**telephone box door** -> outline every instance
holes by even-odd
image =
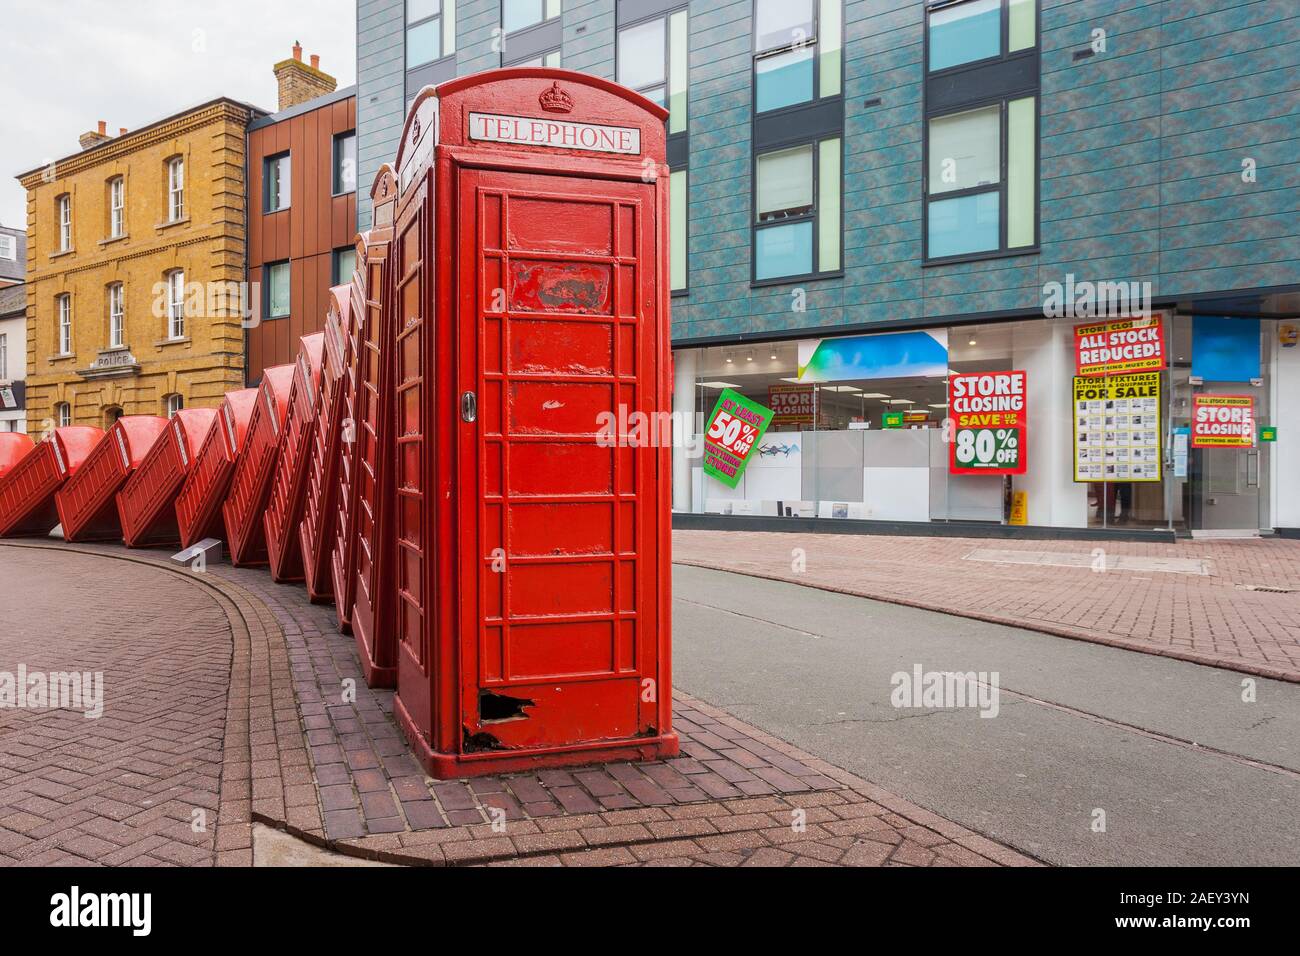
[[[468,539],[461,549],[461,717],[467,749],[546,748],[662,734],[655,688],[659,680],[660,555],[665,552],[657,449],[646,431],[638,448],[628,431],[643,415],[653,423],[662,391],[658,356],[667,353],[656,311],[658,254],[655,183],[462,168],[459,179],[458,423],[460,524]]]

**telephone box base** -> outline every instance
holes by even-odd
[[[393,666],[387,666],[376,663],[369,647],[366,643],[360,630],[356,628],[351,628],[355,642],[358,656],[367,686],[373,688],[395,688],[397,684],[397,668]]]
[[[671,758],[679,755],[679,739],[675,731],[656,736],[613,741],[595,741],[571,745],[539,748],[484,751],[472,754],[449,754],[432,750],[417,729],[399,697],[393,700],[395,716],[417,759],[429,775],[436,779],[446,780],[559,767],[623,761],[641,762]]]

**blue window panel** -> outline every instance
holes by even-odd
[[[761,280],[789,276],[807,275],[813,271],[813,222],[807,221],[759,229],[756,234],[755,262],[757,279]]]
[[[760,113],[813,100],[814,60],[813,49],[809,47],[762,59],[756,63],[756,112]]]
[[[928,254],[931,259],[999,249],[1000,193],[989,192],[941,200],[932,200],[928,207]]]
[[[975,3],[959,5],[941,13],[931,14],[929,34],[929,70],[934,71],[999,55],[1001,51],[1001,0],[975,0]]]
[[[407,58],[407,69],[431,62],[439,58],[440,46],[440,21],[433,20],[408,29],[406,38]]]

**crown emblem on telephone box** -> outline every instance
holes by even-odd
[[[570,94],[559,87],[557,83],[553,83],[552,87],[545,90],[539,95],[539,102],[543,110],[550,112],[569,113],[573,108],[573,100]]]

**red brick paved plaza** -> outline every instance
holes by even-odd
[[[684,751],[678,759],[436,782],[424,777],[392,720],[392,692],[366,689],[350,638],[333,629],[333,608],[309,605],[301,587],[273,585],[265,571],[213,566],[202,574],[172,567],[159,552],[129,552],[119,547],[5,542],[0,549],[7,589],[0,601],[0,669],[103,671],[104,716],[93,720],[73,710],[7,708],[0,711],[0,865],[251,865],[254,820],[322,846],[363,858],[418,865],[1024,865],[1036,862],[893,795],[683,694],[674,706]]]

